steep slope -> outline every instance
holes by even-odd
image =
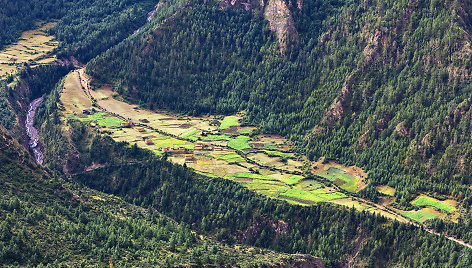
[[[69,0],[20,0],[16,1],[2,0],[0,4],[0,49],[16,41],[22,32],[32,28],[38,20],[57,20],[57,24],[51,32],[61,43],[58,51],[59,57],[76,57],[82,62],[86,62],[111,46],[116,44],[127,37],[146,22],[147,14],[158,1],[148,0],[129,1],[125,0],[100,0],[96,1],[86,0],[75,1]]]
[[[45,104],[40,121],[43,125],[44,137],[48,144],[47,148],[59,159],[64,152],[63,159],[67,158],[68,150],[56,150],[60,147],[75,148],[77,167],[74,171],[73,179],[94,189],[118,196],[137,205],[153,210],[159,211],[183,224],[191,226],[192,230],[202,233],[226,243],[239,243],[289,253],[301,253],[319,256],[327,266],[335,266],[345,263],[354,263],[359,266],[384,266],[407,265],[416,266],[438,264],[461,267],[470,263],[470,250],[441,236],[437,236],[413,226],[389,221],[384,218],[367,212],[359,213],[353,208],[348,210],[332,205],[321,203],[310,206],[297,206],[259,195],[235,182],[222,179],[204,177],[183,166],[167,162],[165,157],[158,157],[153,151],[141,149],[137,146],[123,142],[117,143],[107,135],[99,134],[88,124],[61,114],[61,102],[57,103],[57,95],[52,94]],[[64,161],[47,166],[63,171]],[[457,252],[464,255],[459,259],[452,252]],[[428,257],[430,253],[438,257],[434,259]]]
[[[470,1],[348,1],[344,2],[311,0],[301,2],[288,1],[284,3],[289,9],[279,13],[290,12],[299,40],[286,59],[277,56],[277,32],[268,31],[276,22],[287,29],[281,21],[268,22],[257,12],[250,13],[235,6],[217,11],[218,3],[191,1],[191,8],[180,9],[172,18],[157,26],[152,32],[128,40],[88,64],[88,72],[104,82],[113,84],[118,92],[141,104],[154,108],[164,108],[192,114],[211,113],[225,113],[246,110],[249,122],[292,138],[312,160],[322,156],[361,166],[369,171],[373,184],[388,184],[397,186],[396,196],[400,205],[405,206],[414,198],[417,191],[451,195],[459,200],[470,199],[471,168],[470,147],[470,45]],[[245,7],[258,6],[249,1]],[[211,33],[204,29],[214,29]]]
[[[44,264],[75,266],[104,265],[110,262],[116,266],[132,265],[137,266],[160,266],[192,264],[201,265],[206,264],[237,265],[296,266],[303,265],[323,267],[323,263],[311,256],[281,254],[267,251],[262,254],[260,250],[241,246],[231,247],[197,235],[184,225],[178,225],[172,220],[152,210],[147,211],[139,207],[128,204],[117,198],[68,182],[52,177],[38,166],[31,157],[4,128],[0,126],[0,163],[2,167],[0,173],[0,263],[7,266],[20,266]]]

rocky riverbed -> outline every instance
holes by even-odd
[[[37,109],[41,103],[42,102],[42,98],[41,97],[32,101],[29,105],[29,107],[25,124],[26,132],[29,138],[29,145],[32,149],[34,153],[36,159],[38,163],[42,165],[43,163],[43,153],[39,145],[39,135],[37,130],[34,126],[34,119]]]

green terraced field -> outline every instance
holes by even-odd
[[[292,176],[283,180],[286,184],[290,185],[294,185],[298,184],[301,180],[303,180],[304,177],[296,175],[294,176]]]
[[[198,130],[195,130],[191,132],[183,135],[182,138],[188,139],[193,141],[197,141],[199,139],[199,135],[196,135],[202,131]]]
[[[281,187],[279,190],[279,195],[302,200],[303,200],[315,202],[325,202],[336,199],[346,198],[347,196],[344,194],[339,192],[327,193],[322,189],[319,189],[311,191],[307,191],[299,189],[286,189],[285,187]]]
[[[204,137],[203,136],[203,140],[208,141],[228,141],[232,139],[229,136],[225,135],[209,135]]]
[[[90,115],[85,119],[82,120],[85,121],[96,121],[100,126],[113,127],[120,127],[121,125],[124,121],[117,117],[110,116],[106,113],[99,112],[92,115]]]
[[[286,153],[278,151],[264,150],[262,151],[268,155],[268,156],[275,157],[290,158],[294,157],[294,154],[292,153]]]
[[[250,134],[252,131],[249,129],[238,129],[238,131],[237,129],[238,133],[243,134]]]
[[[418,222],[423,223],[428,220],[430,220],[435,219],[439,217],[439,213],[434,211],[435,210],[425,208],[418,211],[407,211],[403,213],[403,215]]]
[[[337,185],[343,189],[350,192],[354,192],[357,190],[358,186],[359,179],[356,178],[348,174],[343,170],[337,168],[331,167],[327,170],[319,172],[315,174],[335,183]]]
[[[320,197],[327,201],[338,199],[346,198],[347,196],[344,194],[340,192],[334,192],[332,193],[328,193],[318,194],[318,197]]]
[[[241,156],[236,153],[230,153],[225,155],[224,155],[217,158],[219,160],[223,160],[229,163],[236,163],[243,162],[244,160]]]
[[[323,187],[320,183],[314,180],[302,180],[301,183],[301,185],[315,189],[317,189]]]
[[[224,118],[219,127],[220,130],[223,130],[233,126],[238,126],[238,117],[232,116],[228,116]]]
[[[250,139],[250,137],[242,135],[240,136],[239,136],[234,139],[230,139],[228,142],[227,146],[233,149],[237,150],[250,149],[251,147],[248,143],[248,142]]]
[[[411,202],[411,204],[421,207],[432,207],[445,212],[448,213],[455,211],[455,208],[452,206],[430,197],[424,196],[420,196],[419,198]]]

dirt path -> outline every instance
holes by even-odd
[[[368,200],[360,198],[356,198],[359,200],[365,203],[369,204],[378,208],[385,211],[389,211],[390,213],[394,213],[403,218],[409,223],[419,228],[423,228],[426,231],[432,234],[439,236],[443,235],[446,238],[463,246],[465,246],[472,249],[472,244],[467,243],[460,239],[458,239],[452,236],[442,233],[440,233],[421,224],[419,224],[415,222],[404,217],[397,213],[392,211],[385,207]]]

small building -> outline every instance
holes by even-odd
[[[83,114],[89,115],[93,115],[96,111],[95,108],[90,108],[92,109],[85,109],[83,110]]]
[[[12,58],[9,59],[10,62],[16,62],[17,60],[17,59],[12,57]]]
[[[193,153],[193,151],[192,149],[188,149],[184,147],[175,148],[167,147],[163,147],[162,149],[161,147],[161,152],[164,153],[180,154],[189,154]]]
[[[153,135],[149,135],[151,136],[142,136],[142,139],[145,140],[155,138],[155,136]]]
[[[216,146],[215,148],[214,146],[215,151],[221,151],[224,149],[221,147]]]
[[[169,154],[171,152],[172,148],[168,147],[164,147],[160,149],[162,150],[161,151],[164,153],[168,152]]]
[[[195,146],[195,150],[204,150],[211,151],[213,150],[213,146],[206,144],[197,143]]]
[[[149,120],[147,119],[140,119],[139,121],[143,123],[149,123]]]
[[[128,122],[121,123],[121,126],[124,127],[130,128],[131,127],[134,125],[132,121],[128,121]]]
[[[145,132],[145,129],[143,128],[137,128],[137,131],[140,132]]]
[[[147,139],[146,142],[147,145],[153,145],[154,144],[152,140],[151,139]]]
[[[193,161],[195,159],[193,155],[186,155],[185,157],[185,161]]]

